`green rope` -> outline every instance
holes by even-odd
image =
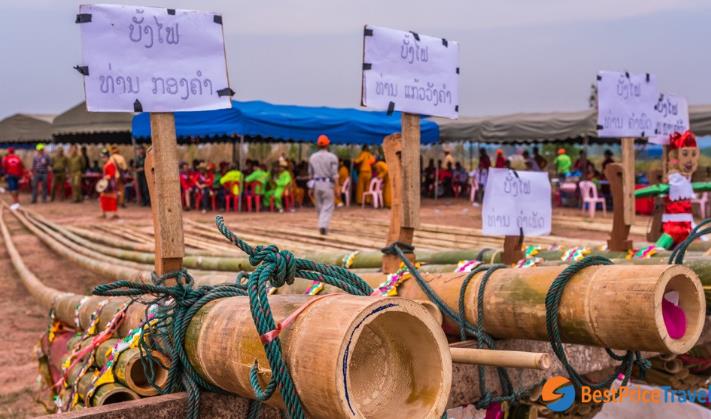
[[[418,270],[406,256],[397,241],[384,249],[384,253],[397,254],[409,272],[426,295],[439,309],[445,316],[460,325],[460,336],[463,341],[469,336],[475,337],[479,348],[495,349],[494,339],[486,333],[483,327],[484,322],[483,301],[485,287],[493,273],[497,270],[506,267],[502,263],[489,266],[479,265],[469,273],[464,280],[460,289],[458,313],[451,308],[440,298],[423,278]],[[496,367],[503,395],[494,396],[487,390],[484,367],[479,365],[478,369],[480,393],[482,397],[475,405],[479,409],[488,407],[492,403],[505,402],[515,402],[529,395],[531,391],[538,383],[525,389],[514,389],[507,371],[500,367]],[[485,271],[478,290],[477,299],[478,308],[477,313],[477,324],[473,325],[466,319],[464,299],[468,285],[475,274]]]
[[[711,233],[711,227],[702,230],[701,228],[710,224],[711,224],[711,218],[707,218],[694,227],[687,238],[676,246],[670,255],[668,263],[671,264],[682,264],[688,248],[692,242],[703,236]]]
[[[611,376],[599,383],[591,382],[581,375],[570,365],[561,340],[559,326],[559,308],[564,288],[576,273],[587,267],[597,265],[612,265],[613,261],[601,256],[589,256],[566,267],[555,279],[548,290],[545,301],[546,309],[546,327],[552,349],[566,370],[573,383],[577,389],[583,386],[588,386],[595,389],[608,388],[620,373],[624,374],[622,385],[626,385],[630,378],[633,366],[637,364],[642,374],[651,366],[650,362],[642,357],[640,352],[627,351],[625,355],[621,356],[616,354],[610,349],[606,348],[608,355],[615,360],[622,362]]]
[[[153,295],[153,299],[143,302],[148,305],[146,312],[146,330],[142,330],[139,345],[151,372],[156,364],[150,355],[153,349],[169,354],[172,362],[168,371],[168,381],[165,387],[157,388],[153,380],[156,374],[149,373],[150,383],[163,394],[177,391],[182,388],[188,393],[187,417],[198,418],[201,389],[218,393],[223,391],[205,380],[196,372],[190,363],[184,348],[185,335],[191,319],[207,303],[217,299],[245,295],[249,297],[251,315],[260,336],[276,328],[267,296],[267,283],[274,288],[293,283],[295,278],[317,281],[337,287],[351,294],[364,296],[372,294],[373,290],[363,279],[343,268],[298,258],[288,251],[281,251],[275,246],[251,246],[239,238],[227,228],[222,217],[216,216],[217,229],[230,241],[246,253],[255,270],[248,274],[238,273],[234,283],[215,286],[195,286],[193,279],[185,269],[161,276],[153,275],[153,284],[122,281],[97,286],[94,290],[95,295],[138,298]],[[268,400],[278,388],[284,402],[288,417],[295,419],[303,419],[305,414],[282,354],[280,339],[276,338],[269,342],[263,343],[272,375],[267,387],[262,387],[258,378],[258,368],[256,361],[250,371],[250,382],[258,401]],[[258,415],[259,407],[252,404],[249,411],[252,418]],[[165,286],[165,280],[174,280],[177,285]]]

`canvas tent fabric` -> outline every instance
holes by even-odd
[[[269,141],[282,141],[313,142],[322,134],[328,135],[333,144],[381,144],[384,137],[401,130],[401,116],[398,112],[388,115],[384,112],[376,112],[347,108],[315,107],[273,104],[262,101],[232,101],[232,109],[192,112],[175,112],[176,133],[179,138],[193,137],[217,140],[243,135],[248,139],[259,139]],[[150,138],[149,113],[140,113],[133,118],[132,133],[135,138]],[[429,119],[421,119],[421,144],[432,144],[438,141],[439,135],[439,127]]]
[[[110,112],[87,112],[86,102],[82,102],[57,116],[52,125],[52,134],[56,142],[77,143],[131,143],[131,127],[132,113]]]
[[[32,144],[40,142],[50,141],[52,137],[52,127],[51,123],[54,116],[50,115],[15,114],[0,121],[0,142],[4,145]]]
[[[440,128],[440,142],[472,141],[486,143],[504,143],[515,144],[545,142],[574,142],[579,143],[586,139],[591,143],[617,142],[615,138],[598,138],[596,133],[597,119],[597,114],[594,109],[576,112],[526,113],[487,117],[462,117],[456,120],[452,120],[441,118],[433,118]],[[691,129],[699,136],[711,135],[711,105],[698,105],[689,107]]]

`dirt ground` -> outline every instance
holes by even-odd
[[[47,313],[37,306],[18,281],[4,245],[0,246],[0,330],[4,356],[0,358],[0,418],[20,418],[44,414],[43,408],[33,400],[37,379],[37,365],[32,349],[47,326]],[[5,211],[4,218],[9,227],[16,246],[28,266],[43,282],[58,289],[81,293],[89,293],[93,286],[102,282],[102,278],[58,257],[19,223],[14,217]],[[424,200],[421,214],[422,222],[426,223],[476,228],[481,228],[480,208],[474,207],[464,200],[449,200],[436,201]],[[100,222],[97,201],[90,201],[82,204],[58,203],[32,205],[28,207],[58,223],[80,225]],[[278,214],[228,214],[226,218],[230,225],[238,224],[241,220],[262,219],[267,225],[270,220],[287,221],[295,225],[316,227],[316,217],[312,208],[305,208],[292,213]],[[150,209],[130,206],[120,211],[120,219],[109,222],[119,226],[124,223],[147,225],[151,223]],[[558,227],[554,226],[553,235],[592,240],[605,240],[607,235],[603,232],[586,231],[567,227]],[[347,214],[355,214],[373,219],[388,220],[389,211],[352,207],[337,210],[335,217]],[[202,214],[193,210],[186,213],[185,217],[206,222],[213,219],[215,214]],[[568,209],[556,210],[555,214],[567,217],[580,215],[579,211]],[[609,216],[596,218],[596,222],[612,222]],[[642,226],[646,220],[640,220]]]

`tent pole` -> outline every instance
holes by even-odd
[[[240,189],[238,207],[238,212],[242,212],[242,202],[244,191],[244,185],[245,187],[244,180],[245,177],[244,173],[245,167],[245,162],[244,143],[244,136],[240,134],[239,139],[240,139],[239,146],[239,160],[240,170],[242,174],[240,181]]]

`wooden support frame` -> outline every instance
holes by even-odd
[[[621,148],[623,172],[623,199],[622,204],[623,208],[624,222],[627,225],[632,225],[635,217],[635,201],[634,197],[635,183],[635,166],[634,143],[635,139],[631,137],[621,138]]]
[[[388,179],[391,184],[392,195],[391,217],[386,246],[396,241],[412,245],[414,238],[414,231],[419,225],[420,189],[420,116],[402,112],[402,133],[386,136],[383,142],[383,149],[388,167]],[[383,273],[395,273],[399,267],[400,261],[397,255],[383,255],[382,267]],[[414,253],[408,256],[414,261]]]
[[[628,238],[631,224],[626,222],[624,214],[624,208],[623,204],[624,198],[624,174],[625,170],[622,164],[618,163],[609,163],[605,169],[605,176],[608,181],[612,195],[613,201],[613,225],[610,238],[607,243],[609,251],[621,251],[625,252],[632,248],[633,244]]]
[[[181,269],[184,255],[184,239],[182,221],[182,208],[179,178],[178,155],[174,115],[170,113],[150,113],[152,147],[146,158],[145,171],[149,190],[155,235],[155,272],[160,275]]]

